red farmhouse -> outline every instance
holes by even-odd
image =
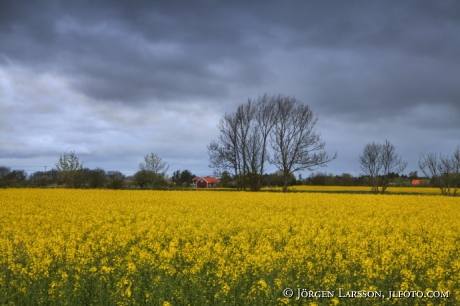
[[[217,184],[219,181],[220,180],[214,177],[204,176],[206,177],[196,177],[192,179],[195,188],[204,188],[217,187]]]
[[[413,179],[411,184],[414,185],[416,185],[425,186],[429,184],[429,180],[425,179]]]

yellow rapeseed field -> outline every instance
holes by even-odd
[[[440,196],[348,194],[161,191],[2,189],[0,195],[0,305],[337,305],[460,305],[460,199]]]

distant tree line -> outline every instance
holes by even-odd
[[[106,171],[98,167],[94,169],[84,168],[83,164],[73,150],[72,152],[61,155],[58,162],[53,169],[46,171],[37,171],[29,175],[23,170],[11,170],[11,168],[4,166],[0,166],[0,187],[57,187],[80,188],[103,188],[114,189],[137,188],[161,188],[177,186],[183,186],[190,179],[194,177],[189,170],[178,171],[180,174],[178,179],[168,177],[166,173],[169,167],[158,155],[152,153],[144,157],[144,162],[140,163],[138,171],[132,176],[125,176],[119,171]]]
[[[196,177],[196,175],[192,174],[189,170],[185,170],[181,171],[180,170],[176,170],[173,174],[171,178],[171,180],[176,186],[189,187],[190,187],[191,184],[194,177]]]
[[[260,185],[266,187],[280,187],[298,185],[347,186],[370,186],[375,193],[383,193],[388,186],[412,186],[411,182],[415,179],[425,182],[419,186],[430,186],[439,188],[443,195],[456,196],[460,187],[460,146],[457,147],[451,156],[433,153],[420,155],[419,166],[423,176],[419,176],[417,171],[411,171],[408,176],[401,173],[407,164],[395,152],[395,148],[387,139],[383,145],[374,142],[367,144],[359,158],[361,169],[365,172],[357,177],[345,172],[340,175],[318,171],[310,173],[308,177],[303,178],[301,174],[296,177],[291,172],[286,183],[285,173],[280,170],[270,174],[265,173],[260,176]],[[81,188],[107,188],[111,189],[134,188],[141,188],[190,187],[192,180],[195,176],[188,170],[176,170],[170,178],[165,174],[169,167],[159,156],[153,153],[144,157],[144,162],[139,165],[139,170],[132,176],[126,176],[118,171],[106,171],[100,168],[91,169],[85,168],[74,152],[65,153],[60,157],[55,169],[44,171],[37,171],[29,175],[23,170],[13,170],[5,166],[0,166],[0,187],[58,187]],[[230,188],[241,188],[242,175],[225,171],[215,173],[220,179],[219,187]],[[249,181],[254,178],[247,172],[245,180]]]
[[[373,181],[368,175],[364,175],[354,176],[349,173],[343,173],[339,175],[335,175],[331,173],[321,172],[316,172],[311,174],[305,179],[301,180],[297,180],[298,184],[303,185],[313,185],[336,186],[371,186],[372,189]],[[390,181],[389,185],[397,187],[408,187],[412,186],[412,180],[418,178],[418,176],[411,173],[412,174],[406,175],[392,172],[387,175]],[[377,179],[378,181],[383,180],[383,176],[378,176]]]
[[[0,166],[0,187],[11,187],[9,186],[15,187],[24,185],[27,181],[26,182],[27,177],[27,173],[23,170],[15,170],[11,171],[11,168],[4,166]]]
[[[335,175],[332,173],[317,171],[315,172],[311,172],[310,175],[304,178],[300,173],[296,178],[293,174],[289,177],[288,186],[302,185],[323,186],[372,186],[372,181],[370,177],[366,175],[353,176],[351,173],[343,173],[339,175]],[[413,179],[419,178],[415,171],[409,175],[400,174],[392,172],[388,174],[390,181],[389,185],[397,187],[411,187]],[[284,183],[283,172],[277,171],[273,173],[265,173],[262,177],[261,181],[263,187],[282,187]],[[219,185],[220,187],[229,188],[236,188],[237,184],[237,178],[228,171],[223,171],[220,176],[221,177]],[[383,177],[378,177],[379,181]]]

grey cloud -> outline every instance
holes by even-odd
[[[366,139],[380,141],[388,138],[415,156],[430,146],[420,143],[424,135],[444,135],[445,139],[432,140],[435,145],[448,147],[458,142],[460,99],[458,84],[460,77],[460,4],[455,1],[266,1],[262,2],[170,1],[157,2],[135,1],[5,1],[0,4],[0,83],[2,75],[16,85],[11,92],[0,87],[2,143],[1,154],[26,157],[34,151],[36,155],[78,148],[85,156],[97,158],[106,154],[120,158],[123,166],[133,162],[136,168],[142,156],[157,148],[177,163],[183,158],[207,168],[206,144],[217,135],[215,124],[225,111],[233,111],[238,104],[264,93],[293,95],[308,104],[330,128],[320,125],[331,149],[340,152],[335,168],[352,162]],[[177,120],[186,117],[183,129],[202,128],[205,132],[202,136],[181,132],[181,127],[174,126]],[[33,142],[42,134],[52,140],[48,146]],[[28,71],[19,79],[9,72],[17,70]],[[51,81],[35,82],[49,75]],[[163,119],[172,111],[171,122]],[[26,130],[32,131],[30,138],[24,137]],[[346,145],[345,138],[354,145]]]
[[[201,97],[215,98],[228,96],[229,84],[234,83],[244,86],[263,81],[264,68],[257,62],[257,48],[242,44],[239,37],[242,31],[233,24],[233,20],[225,22],[226,17],[222,12],[205,16],[207,12],[202,7],[187,13],[180,7],[176,15],[170,16],[164,14],[176,14],[175,8],[161,7],[153,7],[154,13],[149,15],[143,7],[111,7],[110,1],[101,13],[91,11],[87,14],[88,7],[56,7],[51,12],[38,10],[36,18],[28,19],[20,13],[29,14],[19,9],[19,17],[13,23],[17,24],[2,34],[2,44],[8,46],[4,51],[7,57],[34,66],[39,70],[53,70],[70,78],[76,87],[91,97],[101,100],[114,100],[129,103],[151,100],[168,100]],[[235,64],[234,74],[226,77],[213,73],[209,66],[218,65],[227,59],[234,60]],[[177,50],[168,50],[168,44]],[[219,23],[221,16],[225,21]]]

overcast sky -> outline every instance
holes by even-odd
[[[360,174],[358,159],[366,143],[373,141],[383,143],[386,138],[396,146],[397,152],[409,163],[405,173],[416,170],[420,154],[433,152],[452,154],[460,139],[460,1],[99,1],[2,1],[0,5],[0,165],[31,172],[52,167],[64,152],[75,151],[86,167],[120,171],[128,175],[135,173],[146,154],[154,151],[170,165],[169,172],[187,169],[198,175],[210,175],[207,145],[218,136],[217,125],[224,112],[233,112],[238,105],[265,93],[290,95],[309,105],[319,118],[317,127],[330,153],[338,152],[338,158],[320,171]]]

